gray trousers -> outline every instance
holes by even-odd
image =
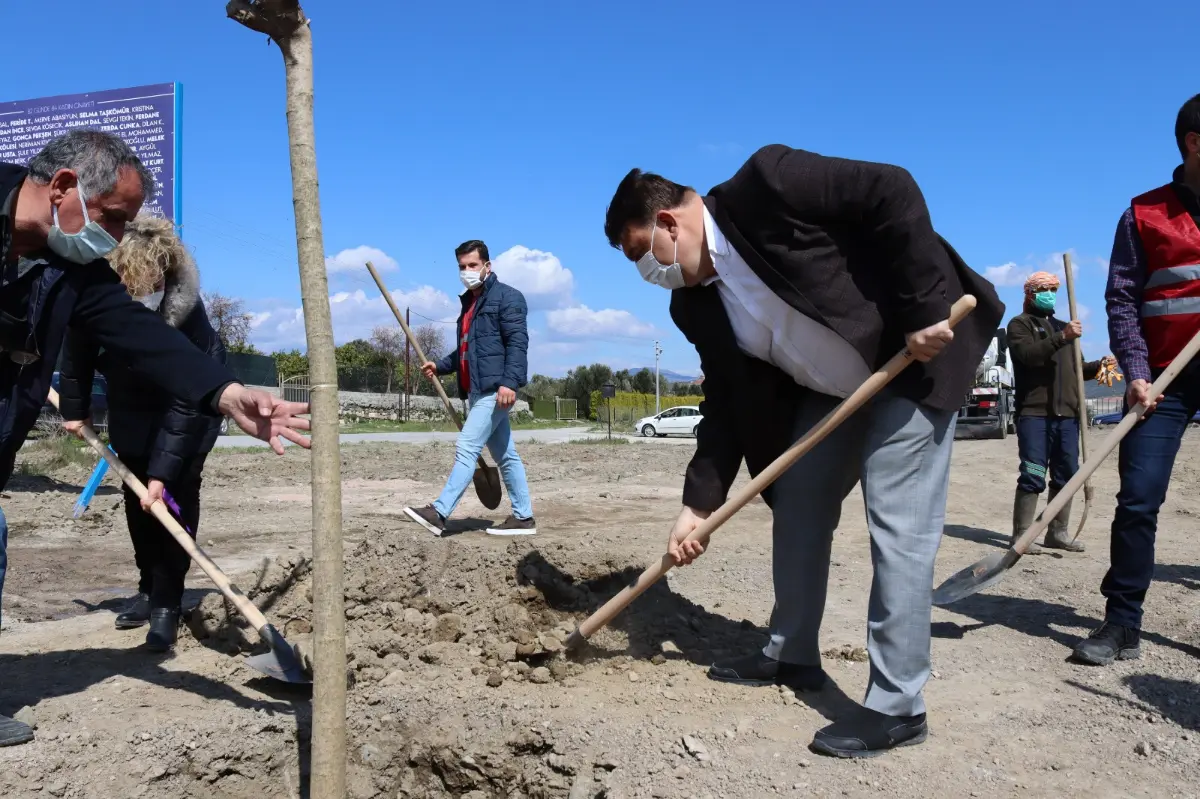
[[[826,598],[832,539],[845,498],[861,478],[866,509],[873,568],[867,630],[870,675],[864,706],[891,716],[910,716],[926,712],[922,692],[930,672],[932,585],[935,559],[943,531],[955,417],[954,412],[936,412],[884,390],[781,476],[775,484],[773,536],[773,574],[775,601],[765,655],[784,662],[802,665],[820,665],[819,634]],[[794,443],[839,402],[835,397],[808,394],[798,410],[793,433]]]

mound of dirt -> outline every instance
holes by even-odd
[[[494,701],[522,685],[534,688],[573,680],[594,664],[596,651],[609,653],[603,664],[640,652],[660,664],[681,646],[697,646],[697,631],[705,628],[699,606],[663,615],[662,599],[673,596],[663,582],[647,593],[615,625],[600,632],[580,656],[566,657],[563,643],[583,618],[641,572],[619,554],[553,563],[528,540],[517,540],[498,550],[444,539],[387,541],[367,539],[347,555],[345,591],[349,702],[367,712],[351,714],[351,740],[358,795],[416,797],[567,796],[575,777],[591,785],[593,766],[572,761],[572,753],[543,728],[515,730],[502,723],[479,737],[463,734],[481,715],[476,703]],[[246,592],[294,645],[311,631],[311,563],[297,554],[271,562]],[[221,596],[212,593],[195,609],[188,625],[193,637],[180,641],[179,648],[204,645],[232,654],[265,652],[256,635]],[[428,711],[396,698],[421,692],[426,687],[436,693],[424,696]],[[649,603],[659,606],[641,615],[634,608]],[[557,558],[570,558],[560,545],[551,552]],[[579,790],[571,797],[600,795]]]

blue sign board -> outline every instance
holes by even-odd
[[[180,175],[182,130],[180,124],[182,88],[178,82],[0,103],[0,162],[25,164],[53,138],[74,128],[90,128],[117,134],[127,142],[158,181],[158,193],[143,209],[173,220],[178,228],[182,223],[182,204]]]

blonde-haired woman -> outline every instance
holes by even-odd
[[[154,651],[165,651],[175,644],[189,556],[146,510],[154,500],[163,498],[164,487],[178,505],[182,523],[194,537],[199,523],[201,476],[204,464],[218,434],[221,419],[203,415],[195,408],[158,390],[136,372],[134,366],[99,350],[94,341],[71,330],[68,334],[59,377],[63,402],[86,406],[95,370],[107,378],[109,437],[116,454],[147,486],[149,494],[143,503],[126,487],[125,492],[126,517],[140,576],[138,593],[127,610],[116,617],[118,629],[131,629],[150,623],[145,646]],[[182,332],[201,350],[224,363],[225,349],[210,323],[200,297],[199,274],[193,258],[176,235],[171,221],[142,214],[128,225],[122,242],[107,258],[131,296],[161,315],[166,323]]]

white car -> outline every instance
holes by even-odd
[[[657,415],[643,418],[636,423],[635,428],[642,436],[649,437],[672,435],[696,435],[702,417],[697,406],[677,406],[663,411]]]

